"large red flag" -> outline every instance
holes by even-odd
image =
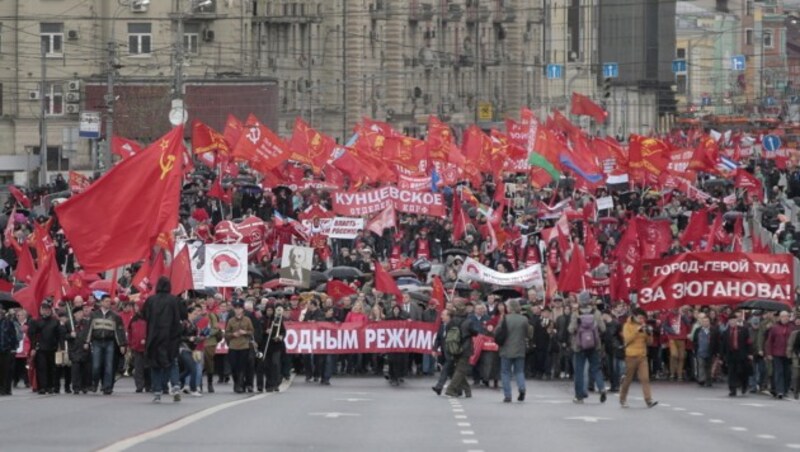
[[[17,255],[17,265],[14,272],[14,276],[16,280],[27,284],[33,277],[36,271],[36,269],[30,248],[27,243],[19,245],[16,240],[12,240],[10,243]]]
[[[745,170],[740,168],[736,171],[734,181],[734,188],[742,188],[752,197],[756,197],[759,201],[763,201],[764,194],[762,185],[760,180]]]
[[[237,159],[247,161],[250,167],[258,171],[263,174],[267,174],[272,170],[277,167],[288,159],[291,153],[284,141],[251,114],[248,118],[245,127],[245,131],[232,152],[232,156]]]
[[[455,147],[453,134],[449,126],[441,121],[436,116],[430,115],[428,122],[428,132],[426,138],[426,142],[429,159],[443,162],[464,163],[462,162],[454,162],[450,156],[457,157],[456,153],[451,152]]]
[[[592,117],[597,123],[604,123],[607,117],[607,113],[603,108],[596,104],[590,99],[588,97],[578,93],[573,92],[571,104],[571,114],[580,116],[583,115]]]
[[[346,283],[338,280],[331,280],[326,283],[326,293],[337,302],[343,298],[352,295],[354,295],[358,292]]]
[[[242,122],[232,114],[229,114],[227,118],[223,134],[225,140],[228,145],[228,148],[232,150],[236,147],[237,143],[244,131],[244,126]]]
[[[10,193],[19,204],[26,209],[30,209],[32,205],[30,200],[20,189],[13,185],[9,185],[8,189]]]
[[[376,260],[374,264],[375,269],[374,273],[375,285],[375,289],[385,294],[390,294],[394,296],[398,305],[403,305],[403,297],[401,292],[394,279],[385,270],[380,262]]]
[[[332,157],[333,152],[336,147],[336,143],[334,139],[315,130],[301,118],[296,117],[292,138],[289,142],[289,148],[292,152],[291,159],[311,165],[317,175]]]
[[[188,246],[184,246],[175,258],[172,263],[170,272],[171,292],[173,295],[177,295],[194,288],[193,279],[191,269],[191,260]]]
[[[117,155],[123,159],[125,159],[142,152],[141,146],[136,141],[117,136],[112,137],[112,147],[111,152]]]
[[[586,289],[585,279],[585,275],[588,269],[587,263],[579,246],[575,246],[574,251],[565,269],[560,272],[558,280],[558,287],[560,292],[579,292]]]
[[[670,146],[665,142],[654,138],[635,135],[631,135],[629,143],[629,166],[632,179],[637,182],[655,184],[662,173],[666,171],[671,159],[672,152]]]
[[[223,135],[200,121],[195,119],[192,123],[192,149],[195,154],[204,154],[210,152],[226,156],[230,154],[230,149]]]
[[[688,244],[693,242],[697,244],[709,233],[708,212],[708,208],[703,208],[692,213],[689,222],[683,234],[681,235],[680,240],[682,246],[687,246]]]
[[[443,284],[439,275],[434,275],[432,278],[432,290],[430,298],[433,302],[434,299],[437,303],[436,308],[437,313],[441,313],[444,308],[446,303],[446,299],[445,290]]]
[[[171,232],[178,224],[184,146],[183,141],[183,126],[178,126],[140,153],[119,163],[83,193],[74,196],[54,209],[74,252],[77,260],[86,271],[98,272],[132,263],[148,256],[159,235]]]
[[[461,196],[456,193],[453,197],[453,204],[452,208],[453,220],[453,242],[458,242],[464,236],[467,222],[465,214],[463,210]]]

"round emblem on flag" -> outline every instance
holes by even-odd
[[[221,250],[213,255],[211,261],[211,270],[214,277],[223,282],[229,282],[235,280],[241,273],[244,270],[242,265],[238,261],[235,253],[227,250]]]
[[[467,274],[478,275],[482,274],[481,273],[480,269],[474,264],[468,264],[465,270]]]

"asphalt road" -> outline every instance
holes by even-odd
[[[234,450],[239,451],[499,451],[545,450],[606,451],[767,451],[800,449],[800,431],[797,427],[800,404],[792,400],[779,401],[760,395],[729,398],[723,385],[708,390],[689,383],[655,383],[653,396],[661,403],[653,409],[645,408],[638,385],[634,385],[629,399],[630,409],[621,409],[614,395],[603,405],[593,394],[583,406],[572,404],[571,382],[528,382],[528,400],[503,405],[500,390],[474,389],[472,399],[437,397],[430,389],[432,379],[413,378],[397,389],[378,378],[334,378],[329,388],[298,378],[284,393],[249,396],[232,395],[230,386],[219,386],[216,394],[153,405],[149,396],[133,393],[129,378],[121,381],[114,396],[77,395],[37,396],[20,390],[13,396],[0,399],[0,451],[74,450],[139,451],[181,450],[204,451]]]

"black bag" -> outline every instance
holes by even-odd
[[[495,343],[499,346],[503,346],[506,341],[508,337],[508,328],[505,317],[495,332],[494,339]]]

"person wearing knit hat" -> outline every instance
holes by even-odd
[[[578,404],[582,404],[584,399],[588,397],[587,386],[584,380],[584,371],[587,361],[589,365],[589,384],[594,384],[600,394],[600,402],[604,404],[607,398],[600,363],[600,355],[602,348],[601,336],[605,333],[606,326],[599,311],[591,304],[591,296],[588,292],[584,291],[578,294],[577,298],[579,307],[571,316],[568,331],[572,337],[572,343],[574,366],[574,387],[575,395],[573,401]]]

